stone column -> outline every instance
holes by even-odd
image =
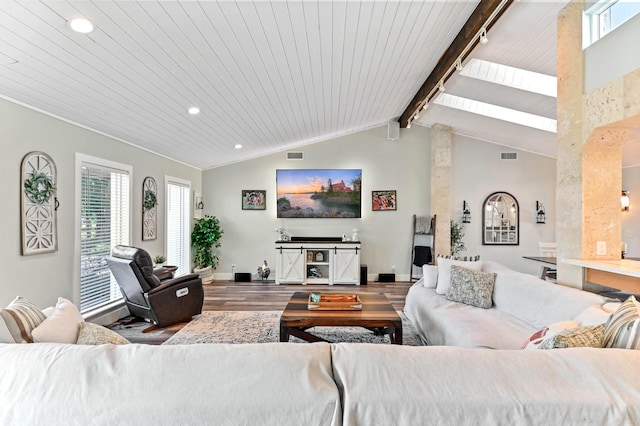
[[[558,82],[557,111],[557,129],[556,214],[556,240],[558,244],[558,258],[582,258],[582,239],[583,223],[582,218],[583,184],[582,180],[583,112],[584,62],[582,48],[582,22],[583,0],[573,0],[558,14],[558,61],[557,74]],[[582,268],[558,263],[558,282],[578,288],[582,287]]]
[[[621,224],[620,195],[621,188],[622,145],[631,138],[640,126],[640,72],[636,70],[584,95],[584,60],[582,48],[582,22],[583,0],[574,0],[561,11],[558,17],[558,91],[557,106],[558,140],[557,146],[556,233],[559,259],[574,258],[592,260],[620,260]],[[582,268],[558,263],[558,283],[580,288],[584,287]],[[607,251],[603,254],[597,254],[597,242],[604,242]]]
[[[436,238],[434,248],[434,254],[450,254],[451,250],[450,241],[451,199],[452,177],[451,173],[452,153],[452,129],[446,125],[436,124],[431,128],[431,206],[432,214],[436,214]]]

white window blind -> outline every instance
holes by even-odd
[[[184,275],[190,273],[191,269],[190,264],[190,202],[189,198],[190,190],[190,183],[167,180],[167,217],[166,224],[167,264],[178,266],[176,275]]]
[[[129,171],[114,169],[96,164],[83,162],[81,168],[81,224],[80,247],[81,264],[80,283],[80,309],[83,313],[122,299],[121,292],[106,263],[105,258],[110,254],[112,247],[119,244],[129,245],[129,208],[130,204],[129,183]]]

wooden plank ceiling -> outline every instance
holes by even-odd
[[[0,4],[0,96],[27,105],[203,170],[290,149],[398,120],[480,2],[461,0],[405,2],[400,0],[380,1],[142,1],[54,0],[33,1],[3,0]],[[476,47],[465,62],[474,58],[555,76],[555,40],[556,14],[568,1],[520,1],[514,2],[489,32],[490,43]],[[451,126],[458,133],[516,147],[521,139],[523,149],[555,156],[555,133],[518,125],[455,108],[442,100],[433,104],[414,124],[430,126],[437,122]],[[555,99],[456,73],[448,80],[446,94],[465,99],[531,108],[531,113],[555,120]],[[97,28],[87,36],[71,32],[66,22],[74,16],[87,16]],[[186,109],[197,105],[202,113],[191,117]]]

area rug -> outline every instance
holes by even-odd
[[[263,343],[279,341],[279,311],[206,311],[193,320],[165,342],[162,344],[167,345],[210,343]],[[307,331],[315,335],[332,342],[386,343],[390,344],[389,335],[380,336],[366,329],[358,327],[315,327]],[[403,322],[403,345],[418,346],[422,344],[413,326],[403,313],[399,313]],[[289,342],[305,342],[292,336]]]

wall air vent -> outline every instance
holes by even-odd
[[[501,160],[517,160],[518,158],[518,153],[516,152],[501,152]]]
[[[287,152],[287,160],[303,160],[303,152]]]

